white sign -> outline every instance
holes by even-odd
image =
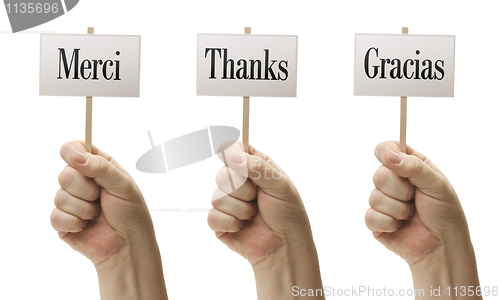
[[[239,34],[198,34],[197,69],[197,95],[220,96],[231,96],[296,97],[297,75],[297,46],[298,36]]]
[[[454,97],[454,92],[455,42],[455,36],[420,35],[404,34],[391,35],[387,34],[355,34],[355,43],[354,84],[354,95],[377,96],[405,96],[428,97]]]
[[[78,35],[68,34],[41,34],[40,53],[40,95],[55,96],[92,96],[115,97],[139,97],[140,77],[140,36],[95,35],[91,34]]]

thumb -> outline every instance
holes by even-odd
[[[442,195],[446,192],[446,187],[448,182],[446,178],[417,156],[410,155],[392,150],[388,150],[384,156],[384,165],[401,177],[406,178],[424,193],[430,196],[440,199]]]
[[[135,185],[130,184],[131,178],[120,170],[118,168],[105,158],[99,155],[94,155],[90,153],[84,153],[75,149],[70,155],[70,165],[83,175],[87,177],[92,178],[109,193],[118,197],[125,199],[131,198],[130,197],[132,190]]]
[[[227,162],[228,166],[238,174],[250,179],[256,185],[263,189],[268,194],[281,199],[288,194],[290,189],[294,185],[291,185],[287,176],[279,169],[260,156],[246,153],[230,147],[226,152]]]

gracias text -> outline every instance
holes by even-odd
[[[380,79],[385,79],[389,77],[393,79],[402,79],[403,77],[407,79],[426,80],[442,80],[445,76],[445,72],[444,68],[445,64],[444,60],[431,61],[430,59],[410,58],[403,61],[397,58],[379,58],[379,48],[372,47],[367,50],[364,59],[364,70],[367,77],[373,79],[377,77]],[[420,56],[420,50],[415,51],[416,56]],[[387,68],[391,68],[389,72]]]

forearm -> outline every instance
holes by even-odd
[[[448,249],[443,247],[428,255],[421,261],[416,263],[411,267],[415,290],[420,290],[424,293],[415,293],[417,300],[432,299],[465,299],[472,300],[483,299],[478,294],[480,284],[478,276],[476,262],[472,244],[468,241],[466,244]]]
[[[127,246],[105,261],[96,266],[98,275],[101,299],[111,300],[115,299],[120,300],[136,300],[140,299],[157,300],[168,300],[165,286],[160,255],[156,240],[139,248],[135,248],[133,245]]]
[[[308,299],[312,300],[319,299],[324,299],[317,252],[313,240],[297,247],[286,246],[277,251],[263,261],[254,266],[254,271],[256,280],[258,299],[262,300],[267,299],[279,300],[280,299]],[[311,290],[314,296],[310,295]]]

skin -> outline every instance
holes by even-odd
[[[383,142],[376,147],[375,155],[382,165],[374,175],[375,188],[369,198],[370,209],[366,213],[365,220],[367,227],[372,231],[375,238],[388,249],[406,260],[412,272],[415,289],[424,289],[425,295],[416,295],[416,299],[483,299],[474,292],[480,286],[474,253],[465,216],[458,197],[451,184],[445,176],[428,158],[407,146],[407,153],[402,153],[397,142]],[[430,295],[431,285],[433,289],[441,288],[441,296]],[[459,289],[463,287],[473,287],[474,293],[467,291],[466,295]],[[458,295],[455,295],[454,287],[458,287]],[[448,295],[448,286],[451,290],[451,295]]]
[[[227,150],[221,159],[227,163],[216,176],[217,189],[214,193],[212,200],[213,209],[208,213],[208,223],[218,239],[248,260],[252,266],[256,279],[258,299],[292,299],[292,289],[295,285],[307,291],[311,289],[322,289],[322,285],[318,259],[307,214],[299,194],[291,180],[273,160],[250,145],[249,153],[244,153],[242,143],[236,143]],[[299,299],[324,299],[323,295],[317,296],[293,297]],[[230,172],[233,183],[237,188],[233,191],[227,172]]]
[[[53,227],[58,233],[60,238],[74,249],[89,258],[95,266],[98,275],[101,299],[167,299],[160,255],[154,232],[153,224],[145,201],[137,185],[128,173],[109,155],[93,146],[92,153],[87,152],[82,141],[63,144],[60,153],[62,158],[68,165],[64,168],[59,177],[60,189],[57,193],[54,200],[56,208],[52,212],[50,220]]]

